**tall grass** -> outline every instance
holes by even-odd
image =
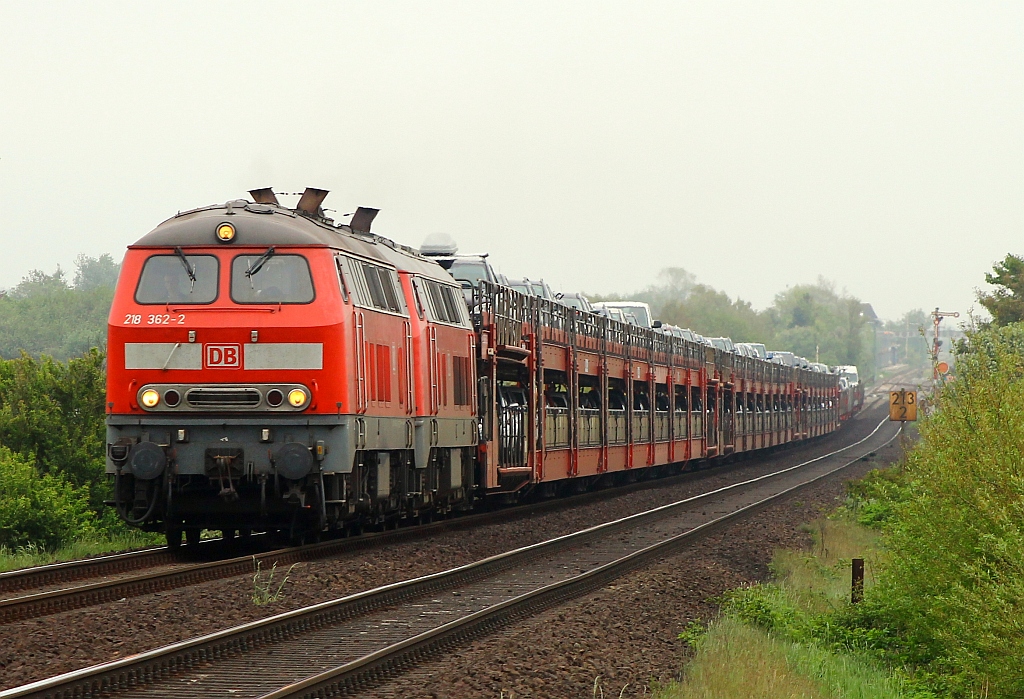
[[[826,696],[816,683],[790,666],[783,644],[771,638],[765,632],[728,617],[713,624],[700,644],[696,656],[686,667],[684,681],[666,688],[658,695],[658,699],[738,699],[742,698],[787,699],[818,699]]]
[[[881,546],[873,534],[843,529],[852,522],[819,523],[815,551],[782,554],[775,560],[776,583],[734,591],[725,601],[726,614],[771,634],[786,656],[788,669],[814,681],[826,696],[871,696],[847,681],[850,668],[891,667],[895,677],[868,690],[902,691],[904,695],[973,698],[1024,697],[1024,324],[971,333],[969,346],[957,358],[957,378],[936,393],[932,413],[918,425],[921,439],[898,469],[870,477],[851,491],[858,504],[847,509],[851,517],[882,532]],[[849,605],[848,558],[862,548],[869,573],[863,604]],[[726,656],[729,665],[741,662],[737,656]]]
[[[161,535],[126,529],[123,533],[78,540],[51,551],[32,545],[10,548],[0,545],[0,572],[7,571],[116,552],[138,549],[156,545],[162,542]]]
[[[903,697],[898,685],[883,668],[865,659],[846,654],[835,654],[815,644],[788,641],[731,617],[726,616],[712,624],[706,636],[699,642],[696,656],[686,668],[683,681],[664,688],[656,697],[662,699],[823,699],[837,697],[848,699],[898,699]]]
[[[879,547],[881,535],[863,526],[859,526],[845,518],[835,519],[821,518],[803,528],[815,538],[810,552],[786,550],[776,552],[771,565],[774,577],[800,607],[814,613],[830,612],[842,607],[849,601],[851,592],[851,562],[856,556],[865,560],[865,584],[868,588],[873,584],[878,566],[883,554]]]

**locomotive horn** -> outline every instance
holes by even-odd
[[[320,206],[328,194],[328,190],[319,189],[307,187],[301,197],[296,207],[300,211],[312,216],[317,216],[319,213]]]
[[[379,211],[378,209],[363,207],[358,207],[351,220],[350,227],[354,232],[358,232],[369,233],[372,222]]]
[[[249,192],[255,203],[279,205],[279,203],[271,187],[251,190]]]

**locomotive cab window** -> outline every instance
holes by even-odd
[[[240,304],[307,304],[314,300],[314,289],[309,264],[304,256],[292,254],[275,254],[272,247],[261,254],[236,256],[232,263],[231,294],[233,301]]]
[[[209,304],[216,300],[218,293],[219,263],[216,257],[211,255],[187,255],[178,248],[176,253],[151,255],[146,261],[143,267],[135,295],[136,302],[140,304]]]

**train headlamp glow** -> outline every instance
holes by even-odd
[[[235,237],[236,232],[233,225],[225,222],[219,225],[216,230],[216,235],[219,241],[224,243],[231,242]]]
[[[154,408],[160,403],[160,395],[155,389],[147,389],[140,395],[140,401],[145,408]]]
[[[288,401],[291,406],[298,408],[304,406],[308,399],[307,393],[303,390],[298,388],[294,388],[288,394]]]

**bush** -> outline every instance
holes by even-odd
[[[842,509],[850,512],[859,524],[876,529],[884,530],[895,518],[898,505],[911,497],[913,490],[906,471],[900,464],[884,469],[871,471],[861,480],[847,482],[848,501]]]
[[[0,448],[4,448],[6,470],[12,471],[0,486],[0,545],[10,550],[28,547],[42,554],[52,554],[55,548],[85,542],[98,549],[123,547],[127,528],[103,502],[111,491],[104,472],[105,427],[104,422],[105,380],[104,355],[95,349],[63,364],[45,356],[37,360],[26,355],[10,360],[0,360]],[[85,499],[89,526],[78,526],[79,504]],[[31,471],[31,484],[24,468],[27,463]]]
[[[93,532],[92,522],[93,514],[89,506],[88,488],[75,488],[59,474],[46,474],[40,477],[32,463],[4,447],[0,447],[0,547],[11,549],[30,546],[54,549]]]
[[[0,444],[33,460],[40,473],[58,474],[77,487],[92,486],[93,506],[99,511],[107,488],[104,477],[105,428],[104,424],[105,378],[103,354],[94,349],[82,356],[62,363],[45,356],[38,360],[23,354],[20,359],[0,360]]]
[[[944,692],[956,696],[1024,696],[1024,628],[1020,619],[1024,603],[1024,337],[1024,326],[991,329],[971,335],[968,352],[957,358],[957,379],[939,393],[936,412],[920,425],[922,440],[908,457],[896,499],[890,513],[885,515],[890,561],[863,606],[849,610],[843,622],[848,628],[874,631],[873,645],[895,661],[916,664]]]

